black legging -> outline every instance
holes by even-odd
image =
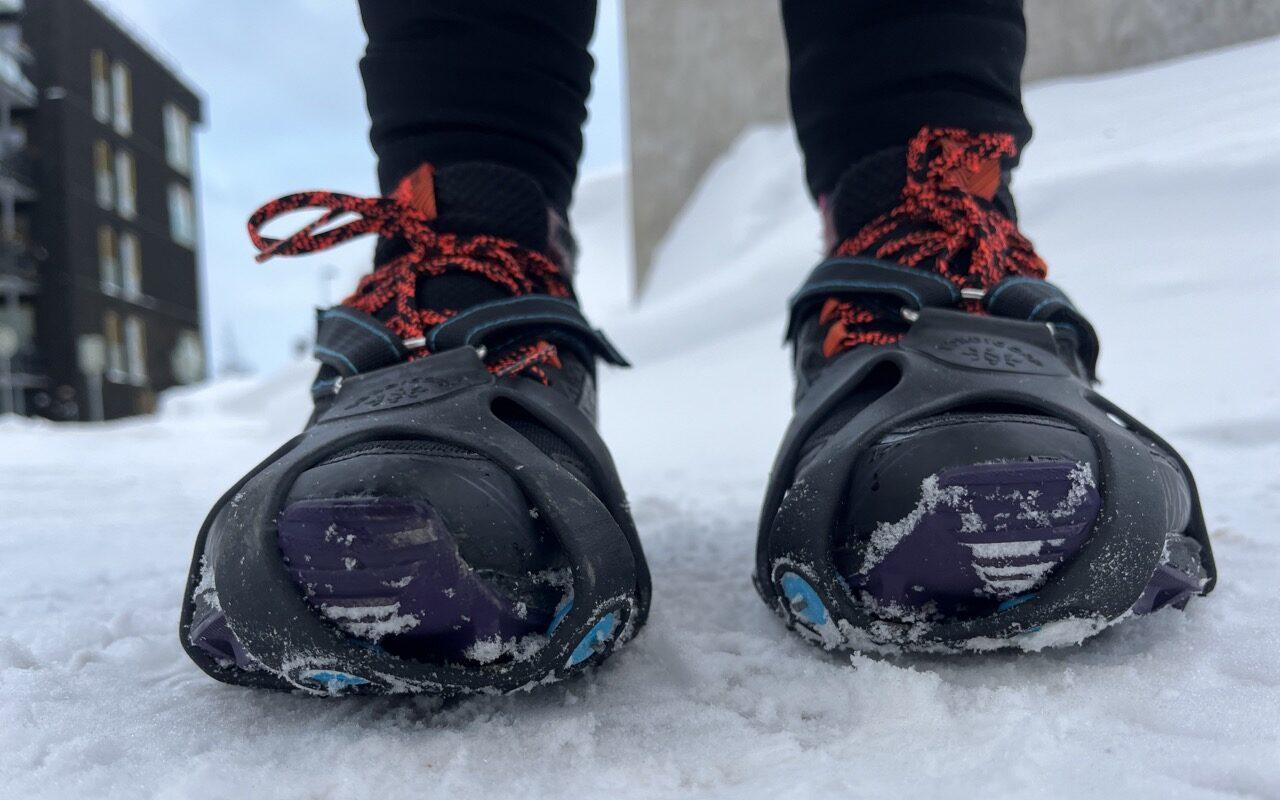
[[[371,140],[379,161],[379,177],[384,191],[422,162],[490,161],[520,168],[540,182],[552,203],[562,211],[570,202],[577,171],[593,63],[587,49],[595,22],[596,0],[359,0],[370,44],[361,65],[372,123]],[[923,125],[941,125],[1012,132],[1024,143],[1032,132],[1021,105],[1020,73],[1026,49],[1021,0],[781,0],[791,67],[791,103],[812,194],[825,194],[850,164],[879,149],[905,142]]]

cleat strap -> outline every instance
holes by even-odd
[[[817,305],[832,297],[849,298],[872,296],[895,299],[902,304],[905,319],[913,322],[925,308],[951,309],[959,307],[963,300],[981,300],[987,312],[996,317],[1047,323],[1054,327],[1055,338],[1061,341],[1067,351],[1077,354],[1090,380],[1095,380],[1099,343],[1095,330],[1062,290],[1043,279],[1020,276],[1008,276],[988,291],[961,289],[938,273],[867,257],[836,257],[820,262],[791,300],[786,339],[794,342],[802,321],[812,314]]]
[[[524,295],[480,304],[464,310],[432,328],[424,338],[404,342],[372,316],[346,305],[317,311],[317,329],[314,356],[324,366],[312,387],[313,399],[332,397],[342,380],[404,362],[415,348],[425,347],[427,352],[436,353],[463,347],[480,348],[500,335],[512,336],[521,332],[546,333],[576,345],[589,357],[598,357],[614,366],[631,366],[625,358],[600,331],[592,327],[574,301],[543,295]]]
[[[537,331],[552,331],[581,345],[591,354],[615,366],[629,366],[628,362],[600,331],[592,327],[574,301],[545,295],[524,295],[487,302],[465,309],[431,329],[425,337],[425,345],[432,352],[464,347],[479,347],[501,334],[510,335],[522,330]]]
[[[329,309],[317,310],[317,330],[314,350],[315,358],[338,375],[347,377],[403,362],[409,351],[400,340],[380,322],[368,314],[347,306],[337,306]]]
[[[814,307],[829,298],[872,295],[887,296],[898,300],[906,307],[918,311],[928,307],[952,307],[961,301],[961,291],[946,278],[938,274],[877,259],[858,257],[826,259],[816,267],[790,301],[790,314],[786,336],[788,341],[794,340],[802,321]]]

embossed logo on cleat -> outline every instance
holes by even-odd
[[[960,334],[934,342],[933,354],[945,361],[963,366],[1012,372],[1039,374],[1055,374],[1059,371],[1048,356],[1037,348],[1009,340],[975,334]]]
[[[485,385],[492,382],[493,378],[471,348],[459,348],[404,364],[347,378],[333,406],[321,419],[322,422],[377,411],[391,409],[442,397],[467,388]]]

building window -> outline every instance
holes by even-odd
[[[117,212],[126,219],[133,219],[137,214],[136,172],[134,159],[131,154],[122,150],[116,153],[115,164],[116,193],[117,197]]]
[[[192,194],[188,188],[178,183],[173,183],[169,185],[168,199],[171,237],[177,242],[189,247],[194,247],[196,238],[194,204]]]
[[[30,248],[33,240],[32,235],[32,218],[26,213],[15,211],[13,240],[18,243]]]
[[[17,313],[9,314],[9,323],[15,328],[19,344],[19,351],[28,350],[33,347],[36,334],[36,315],[34,303],[24,300],[13,310]]]
[[[147,375],[145,360],[146,352],[144,327],[140,318],[131,315],[125,319],[124,334],[127,373],[130,380],[136,383],[141,383],[145,382]]]
[[[186,175],[191,175],[193,163],[193,145],[191,135],[191,119],[185,111],[173,104],[167,103],[164,107],[165,145],[167,162],[174,169]]]
[[[103,330],[106,347],[107,365],[107,375],[113,380],[121,380],[125,375],[125,355],[119,315],[113,311],[105,311],[103,319]]]
[[[131,74],[127,65],[119,62],[112,65],[111,76],[112,118],[115,131],[123,136],[129,136],[132,131],[132,97]]]
[[[118,259],[116,237],[113,228],[108,225],[101,225],[98,230],[98,252],[100,271],[100,279],[103,291],[109,294],[115,294],[121,289],[120,264]]]
[[[142,296],[142,272],[140,248],[138,238],[133,233],[125,232],[119,238],[120,286],[125,297],[135,299]]]
[[[112,104],[112,94],[107,55],[101,50],[94,50],[91,54],[91,69],[92,105],[95,118],[100,122],[106,124],[111,122]]]
[[[99,206],[108,210],[113,207],[115,192],[115,179],[110,148],[105,141],[97,141],[94,145],[94,159],[95,193]]]

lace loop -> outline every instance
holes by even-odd
[[[975,133],[953,128],[925,128],[910,141],[907,154],[907,177],[898,206],[865,226],[857,235],[841,244],[836,255],[846,256],[870,252],[912,267],[931,260],[932,269],[961,286],[986,288],[1010,273],[1044,277],[1048,270],[1013,220],[996,210],[990,203],[998,188],[1002,159],[1016,155],[1017,149],[1013,136],[1003,133]],[[956,263],[961,253],[968,256],[968,264]]]
[[[432,307],[418,298],[419,278],[455,271],[477,275],[497,285],[513,296],[538,293],[559,297],[573,296],[558,266],[545,255],[508,239],[486,235],[465,236],[436,232],[430,225],[435,216],[430,169],[426,167],[405,180],[391,197],[363,197],[324,191],[302,192],[281,197],[258,208],[248,220],[248,235],[258,251],[258,263],[279,256],[293,256],[319,252],[368,234],[399,240],[405,251],[378,266],[360,280],[355,292],[341,303],[373,316],[403,341],[421,339],[430,328],[456,315],[456,309]],[[319,217],[286,238],[264,236],[262,228],[284,214],[303,210],[324,211]],[[545,381],[545,373],[534,366],[557,363],[554,346],[541,341],[534,350],[536,357],[517,359],[516,363]],[[502,374],[509,374],[513,366],[505,358],[501,363]],[[349,213],[355,218],[334,227],[328,227]],[[430,354],[425,348],[410,355],[410,359]],[[424,194],[431,197],[431,204],[419,203]],[[425,178],[427,187],[411,184]]]
[[[1017,154],[1015,138],[1008,133],[976,133],[956,128],[922,128],[907,147],[907,177],[897,206],[871,221],[837,247],[833,255],[843,257],[867,255],[937,272],[964,290],[986,290],[1009,275],[1044,278],[1048,268],[1013,220],[998,210],[992,202],[1000,186],[1002,161]],[[828,327],[822,346],[828,358],[859,344],[884,344],[899,340],[903,328],[882,304],[858,305],[833,299],[823,309],[820,322]],[[981,314],[981,301],[966,298],[965,310]]]
[[[318,252],[370,233],[376,233],[383,236],[405,235],[406,240],[423,242],[434,236],[427,225],[429,219],[415,209],[390,198],[367,198],[331,192],[315,191],[291,194],[265,204],[252,214],[248,222],[250,240],[259,251],[256,260],[261,263],[277,256],[292,256]],[[295,211],[324,209],[326,213],[283,240],[262,235],[261,229],[276,218]],[[356,214],[356,219],[334,228],[321,230],[345,214]]]

